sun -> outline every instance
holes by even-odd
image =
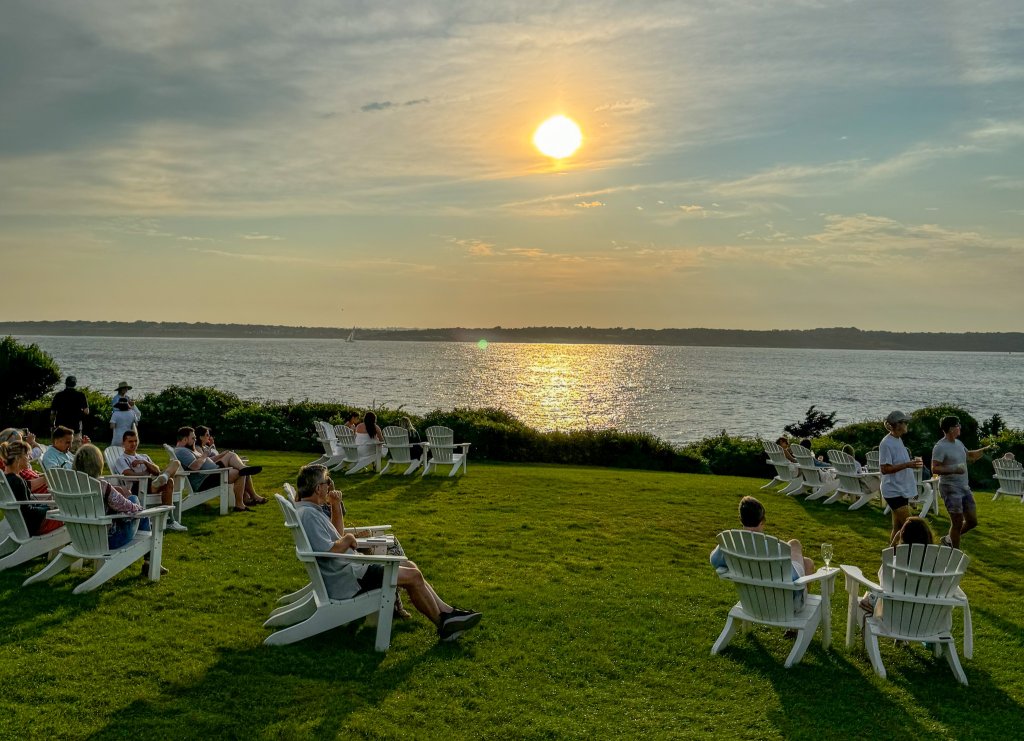
[[[533,137],[533,142],[536,148],[543,154],[551,158],[560,159],[570,156],[578,149],[582,142],[582,134],[578,125],[571,119],[563,115],[556,115],[543,122],[536,130]]]

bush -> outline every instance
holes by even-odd
[[[840,448],[845,444],[849,444],[854,447],[856,458],[863,463],[867,452],[876,448],[887,433],[881,419],[858,422],[831,430],[829,437],[838,443]]]
[[[15,417],[20,407],[25,404],[39,399],[47,394],[60,381],[60,369],[51,356],[34,344],[24,345],[9,335],[0,341],[0,386],[3,390],[0,400],[0,420],[10,420]]]
[[[775,471],[764,454],[762,440],[758,438],[731,437],[724,430],[719,435],[706,438],[686,446],[684,450],[693,453],[696,457],[705,461],[709,472],[715,474],[753,477],[758,478],[773,478]]]

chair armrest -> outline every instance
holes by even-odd
[[[204,469],[193,471],[179,471],[176,476],[183,474],[187,476],[197,474],[204,476],[215,475],[222,475],[226,478],[232,469],[226,468],[219,468],[213,469]]]
[[[376,533],[390,531],[393,527],[390,525],[374,525],[376,526],[354,527],[346,527],[344,532],[347,533],[365,532]]]
[[[3,509],[11,509],[15,506],[32,506],[41,504],[50,505],[54,505],[57,503],[52,499],[33,499],[28,501],[22,501],[18,500],[13,502],[6,502],[2,508]]]
[[[338,559],[355,563],[365,563],[369,564],[376,563],[382,564],[393,563],[400,563],[409,560],[403,556],[377,555],[351,554],[346,553],[324,552],[301,551],[297,550],[296,552],[299,557],[331,558]]]
[[[164,512],[168,512],[173,510],[173,506],[169,505],[158,505],[160,506],[149,507],[139,512],[133,513],[134,516],[139,518],[157,515]]]
[[[795,581],[794,584],[805,585],[820,581],[833,581],[841,570],[834,567],[826,569],[822,567],[812,574],[800,578]]]
[[[881,586],[865,578],[859,567],[841,564],[839,568],[845,574],[847,591],[851,591],[851,585],[860,584],[869,590],[880,594],[882,590]],[[853,590],[856,591],[856,586]]]

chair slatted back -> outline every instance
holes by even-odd
[[[297,500],[297,493],[293,486],[290,483],[286,482],[282,485],[287,499],[294,504]]]
[[[1024,497],[1024,468],[1019,462],[1000,458],[993,461],[993,465],[999,484],[999,491],[1006,494]]]
[[[114,445],[109,445],[104,451],[104,457],[108,470],[113,474],[119,473],[115,468],[115,464],[117,461],[124,453],[123,447]]]
[[[432,426],[426,429],[426,434],[430,449],[431,454],[435,462],[439,464],[454,464],[454,449],[453,445],[454,439],[454,434],[452,429],[444,426]]]
[[[786,456],[784,451],[777,443],[770,441],[762,441],[764,451],[768,457],[771,465],[775,468],[777,477],[780,481],[790,481],[797,477],[792,468],[793,464]]]
[[[12,532],[17,542],[21,543],[27,541],[31,538],[22,511],[23,505],[19,504],[4,474],[0,471],[0,508],[4,513],[5,520],[9,523]]]
[[[841,493],[859,496],[866,490],[862,485],[863,475],[858,472],[858,463],[853,457],[842,451],[833,449],[828,451],[828,458],[831,465],[835,469],[838,481],[838,488]]]
[[[285,525],[291,533],[296,547],[296,554],[306,570],[310,581],[320,601],[325,603],[330,601],[323,578],[315,557],[301,555],[312,553],[312,547],[301,525],[294,503],[279,494],[274,494],[285,518]]]
[[[355,441],[355,434],[353,430],[343,425],[336,425],[334,429],[338,445],[343,452],[347,460],[355,461],[360,458],[359,447]]]
[[[866,467],[869,471],[876,472],[880,471],[879,456],[879,450],[871,450],[866,453]]]
[[[409,439],[408,431],[404,428],[397,426],[390,426],[383,428],[384,440],[391,458],[395,463],[408,464],[412,463],[411,451],[411,445]]]
[[[315,421],[316,434],[324,449],[325,454],[332,456],[336,455],[340,452],[337,445],[337,439],[334,427],[327,422],[323,421]]]
[[[890,630],[909,637],[933,635],[950,629],[952,621],[952,606],[922,602],[920,598],[949,600],[955,598],[962,578],[970,559],[960,550],[940,545],[906,544],[883,550],[881,580],[884,607],[881,618]]]
[[[789,544],[769,535],[743,530],[728,530],[718,534],[717,539],[726,560],[728,572],[721,576],[736,583],[743,608],[750,614],[765,620],[782,621],[791,619],[795,615],[794,592],[803,589],[792,582],[792,564]]]
[[[49,469],[46,473],[47,483],[67,528],[73,546],[84,557],[99,557],[108,552],[108,532],[109,524],[100,481],[78,471],[63,469]]]

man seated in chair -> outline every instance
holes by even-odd
[[[764,506],[755,497],[746,496],[741,499],[739,506],[739,517],[744,529],[753,532],[764,533],[766,522],[766,512]],[[811,559],[803,556],[801,542],[795,539],[787,541],[791,550],[792,571],[791,576],[793,582],[804,576],[815,572],[815,568]],[[718,570],[727,568],[726,558],[720,547],[716,546],[712,552],[710,558],[711,565]],[[795,591],[796,598],[802,605],[805,591]]]
[[[194,428],[186,426],[179,429],[174,454],[186,472],[205,470],[222,470],[209,456],[195,448],[197,438]],[[245,491],[245,478],[238,469],[228,468],[228,481],[232,486],[235,502],[233,509],[237,512],[249,512],[255,511],[246,506],[244,499]],[[220,476],[210,475],[189,474],[189,482],[195,492],[205,491],[220,485]]]
[[[70,451],[74,434],[72,429],[62,426],[57,426],[52,433],[51,444],[43,454],[41,461],[44,471],[55,468],[72,469],[74,457]]]
[[[358,541],[352,533],[344,533],[345,528],[341,492],[335,489],[327,468],[319,464],[310,464],[300,469],[297,480],[297,493],[296,514],[313,550],[317,552],[354,553]],[[397,586],[406,589],[415,608],[436,626],[441,641],[451,641],[479,623],[482,613],[455,608],[441,600],[413,562],[407,561],[399,565]],[[336,559],[318,558],[318,565],[330,597],[336,600],[348,599],[364,592],[380,588],[383,581],[383,565],[349,563]],[[326,516],[320,507],[325,503],[330,505],[331,515]]]
[[[173,459],[163,472],[151,459],[148,455],[138,453],[139,438],[136,432],[129,430],[122,434],[123,454],[115,461],[112,473],[128,476],[152,476],[149,486],[149,493],[161,495],[161,504],[170,506],[173,502],[174,483],[173,477],[181,468],[179,461]],[[173,512],[168,514],[164,531],[185,532],[189,528],[174,520]],[[133,481],[131,493],[138,494],[138,483]]]

